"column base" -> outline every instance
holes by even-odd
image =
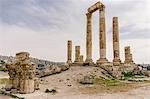
[[[125,59],[124,64],[133,64],[134,62],[130,60],[126,60]]]
[[[115,65],[116,66],[121,64],[121,60],[119,59],[113,59],[113,65]]]
[[[69,65],[73,63],[71,62],[73,61],[69,60],[67,62]]]
[[[96,64],[99,64],[97,65],[102,64],[108,63],[108,60],[105,58],[99,58],[101,59],[97,60]]]
[[[71,64],[71,66],[83,66],[83,62],[73,62],[75,63]]]
[[[83,65],[86,66],[90,66],[94,65],[94,63],[92,59],[86,59]]]

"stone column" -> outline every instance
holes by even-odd
[[[75,46],[75,62],[73,63],[79,63],[80,61],[80,46]]]
[[[80,55],[80,62],[83,63],[84,62],[83,55]]]
[[[99,27],[100,25],[99,30],[99,39],[100,53],[100,57],[98,61],[97,59],[97,64],[101,64],[109,62],[108,61],[106,58],[106,36],[105,21],[105,8],[103,5],[102,7],[99,11]]]
[[[86,58],[85,63],[92,63],[93,62],[92,59],[92,21],[91,23],[92,19],[91,21],[92,17],[92,14],[91,13],[87,13],[86,15],[87,19],[86,33]]]
[[[130,64],[133,63],[131,51],[130,53],[130,46],[126,46],[125,49],[125,59],[124,63],[126,64]]]
[[[70,40],[68,40],[67,49],[68,49],[67,52],[67,62],[68,64],[72,64],[72,41]]]
[[[131,63],[134,64],[133,57],[131,53],[130,54]]]
[[[113,64],[115,65],[119,65],[121,62],[120,57],[119,44],[119,35],[118,22],[118,17],[113,17],[113,57],[114,55]]]

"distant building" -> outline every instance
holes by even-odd
[[[4,68],[5,66],[5,61],[1,60],[0,61],[0,68]]]
[[[150,72],[150,64],[138,64],[139,68],[143,70],[149,70]]]

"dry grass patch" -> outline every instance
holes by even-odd
[[[107,79],[98,78],[94,79],[94,84],[92,85],[87,86],[89,85],[84,86],[86,87],[79,88],[80,92],[84,94],[89,94],[104,93],[111,93],[122,92],[126,92],[133,89],[144,86],[149,85],[150,85],[150,83],[149,83],[150,81],[145,82],[131,82],[125,81],[113,80]]]
[[[0,78],[0,84],[9,84],[9,79],[7,78]]]

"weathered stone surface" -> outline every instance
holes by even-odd
[[[20,93],[24,94],[31,93],[35,91],[34,84],[34,80],[30,79],[32,80],[28,79],[21,79],[20,82]]]
[[[24,93],[22,94],[30,93],[34,92],[36,88],[35,87],[35,82],[36,80],[36,85],[37,83],[37,79],[35,80],[36,77],[35,70],[36,72],[36,67],[34,63],[30,62],[29,57],[29,53],[27,52],[21,52],[16,54],[16,59],[15,63],[9,64],[6,65],[6,66],[8,69],[8,73],[10,77],[10,86],[11,84],[13,89],[14,87],[14,89],[19,91],[19,93]]]
[[[84,63],[83,55],[80,55],[80,62],[83,63]]]
[[[80,63],[80,46],[75,46],[75,59],[74,63],[76,64]]]
[[[95,4],[88,8],[88,12],[91,13],[95,12],[97,10],[102,8],[103,7],[105,6],[100,2],[96,2]]]
[[[116,65],[120,65],[121,62],[120,57],[119,43],[119,35],[118,22],[118,17],[113,17],[113,57],[114,55],[113,64]]]
[[[133,64],[133,62],[132,55],[130,50],[130,46],[126,46],[125,49],[125,59],[124,63],[127,64]]]
[[[100,2],[98,2],[96,3],[89,8],[87,14],[86,12],[87,19],[86,38],[86,59],[84,64],[93,64],[92,57],[92,21],[91,23],[92,19],[91,21],[92,17],[92,13],[96,11],[97,10],[99,10],[99,22],[100,20],[99,24],[100,28],[99,33],[99,43],[100,51],[99,49],[100,53],[100,57],[97,61],[97,64],[101,64],[106,63],[109,61],[106,58],[106,36],[105,21],[105,6]]]
[[[59,73],[63,71],[67,70],[71,67],[67,64],[63,64],[61,65],[57,65],[59,66],[53,65],[49,66],[45,69],[43,70],[39,70],[37,73],[38,78],[39,77],[43,77],[48,76],[54,74]]]
[[[60,66],[59,66],[63,72],[64,71],[68,69],[69,69],[69,65],[62,65]]]
[[[61,72],[61,68],[57,66],[54,66],[53,70],[52,68],[52,73],[60,73]]]
[[[20,53],[16,53],[16,60],[19,61],[25,61],[29,60],[29,55],[31,55],[27,52],[18,52]]]
[[[121,79],[122,75],[122,71],[121,71],[119,66],[107,65],[101,65],[100,67],[106,71],[107,73],[104,74],[109,74],[110,75],[114,78],[119,79]]]
[[[105,8],[103,5],[100,10],[99,8],[99,22],[100,20],[99,25],[100,28],[99,33],[99,42],[100,46],[99,44],[100,51],[99,49],[100,53],[99,51],[100,57],[97,61],[97,64],[103,64],[108,62],[107,58],[106,57],[106,34],[105,19]]]
[[[92,63],[93,62],[92,57],[92,21],[91,23],[92,19],[92,13],[86,13],[87,22],[86,31],[86,58],[85,63]]]
[[[84,84],[93,84],[94,76],[90,75],[86,75],[88,76],[84,76],[81,80],[80,78],[79,83]]]
[[[146,76],[150,77],[150,71],[142,70],[141,73],[142,74]]]
[[[5,90],[7,91],[11,91],[12,87],[12,84],[9,84],[5,86]]]
[[[67,62],[68,64],[72,64],[72,41],[70,40],[68,40],[67,49],[68,47],[67,56]]]
[[[38,90],[39,88],[39,78],[35,78],[34,81],[34,86],[35,90]]]

